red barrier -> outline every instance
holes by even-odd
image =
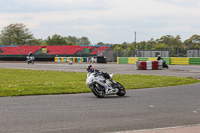
[[[154,70],[158,70],[158,65],[159,67],[158,62],[159,61],[152,61],[152,69]]]
[[[142,70],[146,70],[147,66],[146,65],[146,61],[141,61],[140,64],[140,69]]]

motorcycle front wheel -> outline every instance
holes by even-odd
[[[119,96],[124,96],[126,93],[126,91],[124,87],[123,88],[123,84],[122,86],[121,84],[117,82],[116,84],[116,88],[120,89],[119,90],[117,94]]]
[[[93,93],[96,97],[101,98],[105,97],[105,92],[103,87],[94,85],[91,89]]]

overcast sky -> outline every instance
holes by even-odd
[[[37,38],[45,39],[49,36],[56,34],[64,36],[73,36],[80,37],[84,36],[88,37],[92,44],[100,42],[109,43],[113,43],[134,42],[135,36],[135,30],[137,34],[137,42],[150,40],[152,38],[156,39],[169,34],[175,36],[180,35],[183,41],[189,38],[193,35],[196,34],[200,35],[200,0],[0,0],[0,32],[3,27],[7,26],[12,23],[22,23],[26,25],[34,35]]]

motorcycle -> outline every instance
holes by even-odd
[[[118,82],[113,81],[113,82],[112,84],[108,78],[107,80],[101,75],[97,75],[94,73],[88,73],[87,75],[86,84],[91,90],[96,97],[101,98],[105,97],[107,95],[115,95],[115,94],[119,96],[124,96],[126,93],[126,91],[124,87]],[[113,76],[113,74],[110,74],[111,79]]]
[[[168,65],[167,65],[165,60],[163,60],[163,66],[161,67],[169,69],[167,68],[169,68]]]
[[[34,61],[35,57],[33,56],[27,56],[27,61],[26,59],[28,65],[30,63],[34,64]]]

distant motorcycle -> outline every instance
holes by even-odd
[[[28,65],[30,63],[34,64],[35,57],[33,56],[27,56],[27,61],[26,59]]]
[[[119,83],[114,81],[116,83],[111,83],[109,79],[106,80],[102,75],[95,75],[95,73],[88,73],[87,75],[86,84],[92,91],[95,96],[99,98],[102,98],[106,96],[104,95],[115,95],[115,94],[119,96],[124,96],[126,93],[126,91],[124,87]],[[113,74],[110,74],[111,79],[113,76]]]
[[[167,65],[165,60],[161,60],[163,61],[163,68],[167,68],[168,69],[169,68],[168,65]]]

